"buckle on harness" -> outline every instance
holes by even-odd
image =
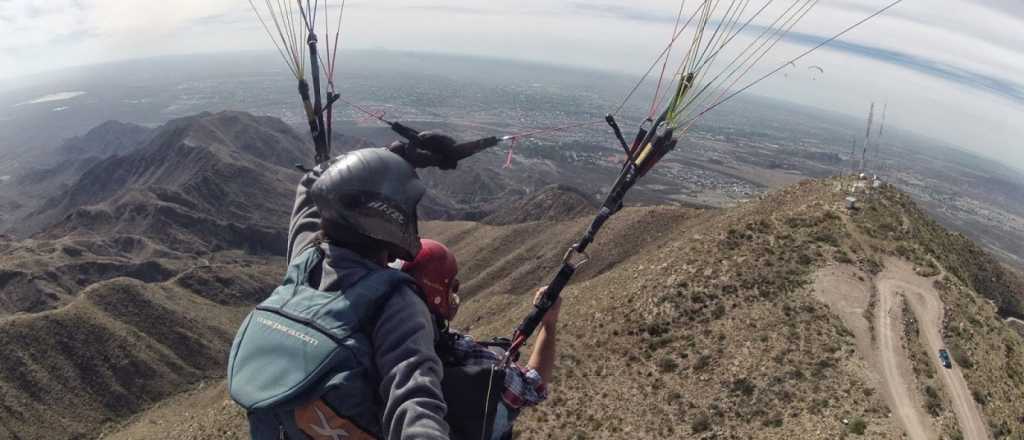
[[[574,270],[577,269],[589,261],[589,255],[584,251],[578,251],[576,245],[569,248],[563,257],[562,262],[565,265],[571,266]],[[572,261],[574,257],[579,257],[578,261],[574,262]]]

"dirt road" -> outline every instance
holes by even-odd
[[[941,332],[944,307],[938,292],[932,287],[932,279],[918,277],[908,263],[894,261],[888,261],[884,272],[879,275],[876,281],[879,297],[876,327],[883,365],[886,365],[886,376],[890,374],[888,364],[898,359],[905,359],[906,355],[899,346],[898,318],[887,313],[896,302],[897,295],[902,294],[909,303],[919,324],[932,363],[943,383],[943,389],[952,404],[961,431],[966,440],[980,440],[989,439],[989,433],[976,403],[957,365],[950,369],[943,368],[937,356],[939,348],[944,348]],[[900,415],[909,417],[907,425],[909,431],[911,426],[926,425],[930,419],[924,417],[918,406],[914,405],[916,411],[908,411]],[[902,378],[892,378],[895,382],[887,380],[890,384],[901,382],[908,384],[913,382],[913,375]],[[893,369],[896,375],[908,373]],[[911,432],[911,438],[916,438]]]
[[[813,287],[813,294],[828,305],[854,335],[857,352],[865,362],[864,377],[886,402],[889,408],[905,408],[909,410],[920,407],[912,398],[911,389],[897,386],[898,393],[894,393],[888,382],[889,377],[885,375],[872,331],[876,324],[868,321],[866,311],[874,307],[869,303],[874,290],[873,282],[865,276],[854,266],[841,265],[837,267],[821,269],[816,275]],[[875,432],[876,438],[903,438],[908,429],[901,415],[896,413],[890,426]],[[927,429],[918,425],[910,439],[929,438]],[[898,340],[892,347],[901,348]],[[894,395],[900,396],[901,403],[894,399]],[[893,374],[897,378],[906,377],[900,374]],[[898,362],[895,370],[900,371]],[[889,358],[899,360],[898,356]],[[906,417],[914,420],[913,415]]]
[[[924,412],[921,406],[915,398],[914,376],[902,346],[902,305],[897,291],[891,288],[890,284],[878,283],[878,300],[874,314],[878,359],[893,413],[901,422],[907,432],[908,437],[913,440],[929,440],[937,438],[929,423],[930,419]]]
[[[929,358],[942,383],[942,388],[952,405],[961,432],[966,440],[982,440],[991,438],[984,421],[958,366],[948,369],[942,367],[937,357],[938,350],[944,347],[941,332],[944,307],[939,294],[932,285],[934,278],[923,278],[916,275],[909,263],[897,260],[888,260],[885,265],[887,269],[872,280],[857,276],[858,271],[850,266],[822,270],[817,274],[814,286],[815,295],[829,306],[855,335],[857,350],[877,375],[876,383],[909,439],[916,440],[930,440],[938,438],[933,426],[933,419],[925,413],[908,355],[903,346],[902,307],[909,306],[916,317]],[[868,302],[873,288],[878,294],[872,317],[873,336],[864,312],[870,307]]]

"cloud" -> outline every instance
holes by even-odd
[[[828,43],[825,48],[865,58],[883,62],[974,89],[1010,100],[1024,106],[1024,83],[989,75],[963,67],[903,52],[841,40]],[[803,46],[813,47],[827,40],[825,36],[790,31],[783,39]],[[760,26],[750,25],[748,31],[759,31],[766,28]]]
[[[54,36],[47,44],[63,45],[68,44],[72,44],[94,38],[100,36],[94,31],[85,28],[81,29],[73,30],[69,32]]]
[[[1017,19],[1024,20],[1024,8],[1019,0],[986,0],[982,1],[978,1],[977,4],[994,10],[1006,14],[1016,17]]]
[[[493,14],[495,11],[491,9],[464,6],[444,5],[415,5],[413,6],[404,6],[403,9],[410,10],[408,9],[445,13],[469,14],[480,15]]]
[[[231,12],[216,13],[190,19],[185,26],[187,27],[204,26],[221,26],[225,25],[250,24],[252,19],[252,17],[246,14],[240,14],[233,11]]]
[[[675,15],[663,12],[636,7],[632,5],[625,5],[605,3],[581,2],[574,2],[570,5],[577,11],[596,16],[626,20],[629,20],[652,23],[663,23],[674,24],[676,19]]]
[[[895,114],[895,124],[958,142],[1024,157],[1011,149],[1024,134],[1019,122],[1024,116],[1024,13],[1020,0],[909,0],[806,59],[831,71],[810,85],[794,81],[769,81],[754,92],[850,114],[861,114],[868,99],[887,97],[913,111]],[[676,18],[680,0],[530,0],[500,1],[428,0],[347,0],[342,48],[378,48],[489,56],[641,74],[666,43]],[[0,81],[71,66],[161,55],[274,48],[244,0],[0,0]],[[763,62],[775,66],[887,4],[889,0],[831,0],[820,3]],[[769,24],[762,19],[795,1],[776,2],[747,31]],[[686,16],[705,0],[686,0]],[[769,0],[749,1],[748,15]],[[748,40],[757,34],[746,33],[738,38]],[[718,15],[733,2],[725,0]]]
[[[1024,105],[1024,83],[1002,78],[973,69],[921,55],[839,39],[826,45],[827,49],[894,65],[926,75],[1007,99],[1019,105]],[[596,16],[649,23],[675,24],[675,17],[665,11],[659,11],[622,4],[583,2],[573,2],[572,7],[577,11]],[[784,41],[807,47],[813,47],[827,40],[830,36],[791,31],[783,36]],[[829,4],[831,8],[865,16],[877,12],[879,7],[853,1],[839,1]],[[891,15],[908,21],[932,25],[934,21],[914,15],[912,11],[896,11]],[[752,23],[741,28],[744,34],[757,35],[769,30],[766,26]],[[1013,9],[1009,1],[987,0],[982,5],[996,9]],[[1015,10],[1020,16],[1024,16],[1019,4]],[[773,15],[769,12],[758,18],[763,19]],[[742,21],[746,20],[749,15],[744,15]]]
[[[187,0],[132,2],[128,4],[122,0],[82,0],[87,6],[86,19],[90,26],[94,27],[99,34],[123,36],[132,33],[165,35],[175,31],[183,30],[186,25],[198,19],[246,11],[249,7],[245,2],[226,0]]]

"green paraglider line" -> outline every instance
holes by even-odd
[[[717,98],[720,98],[741,79],[770,52],[781,39],[787,33],[817,4],[818,0],[806,0],[806,2],[784,21],[778,29],[774,27],[800,2],[795,2],[753,41],[748,45],[720,72],[703,86],[684,107],[684,111],[690,108],[700,108],[707,100],[705,94],[713,84],[719,84],[718,80],[728,72],[723,82],[728,82],[730,78],[736,77],[723,90]],[[771,41],[767,48],[764,46]],[[735,66],[737,61],[741,62]]]
[[[721,44],[710,56],[706,56],[701,60],[691,59],[690,53],[684,58],[676,72],[676,76],[680,78],[684,78],[684,73],[693,73],[695,77],[691,78],[691,83],[696,83],[700,78],[702,73],[726,46],[730,42],[737,36],[755,19],[763,13],[774,0],[770,0],[763,5],[726,39]],[[764,34],[764,32],[754,40],[754,41],[730,62],[728,66],[713,79],[707,83],[694,98],[698,97],[709,87],[727,70],[749,50],[753,45],[757,43]],[[737,14],[732,19],[731,27],[738,23],[740,17],[740,13],[745,10],[748,3],[745,3],[743,8],[737,10]],[[773,22],[772,28],[792,7],[792,6]],[[683,106],[683,111],[693,103],[693,98]],[[713,43],[709,40],[708,47]],[[668,95],[663,98],[668,100]]]
[[[611,114],[616,115],[620,112],[651,73],[657,65],[670,52],[670,48],[674,43],[682,34],[695,17],[692,14],[686,23],[675,33],[666,46],[651,64],[645,73],[641,77]],[[710,0],[704,0],[701,6],[707,3]]]
[[[895,0],[886,6],[861,20],[849,26],[842,31],[797,56],[781,66],[771,71],[730,94],[724,99],[717,102],[688,121],[687,126],[690,125],[702,116],[757,84],[773,75],[784,68],[790,63],[795,63],[813,52],[831,42],[836,40],[854,29],[903,2],[903,0]]]
[[[653,117],[655,113],[657,104],[659,100],[661,86],[664,78],[665,72],[671,52],[671,49],[679,32],[679,27],[685,4],[685,0],[680,3],[680,7],[678,12],[671,39],[666,50],[666,54],[663,61],[658,81],[648,114],[648,119]],[[617,125],[612,128],[617,130]]]

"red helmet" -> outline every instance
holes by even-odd
[[[420,239],[421,249],[412,261],[403,262],[401,269],[412,276],[416,281],[431,313],[446,320],[453,319],[458,310],[459,304],[458,290],[459,282],[457,278],[458,268],[454,254],[444,245],[436,241],[428,239]]]

